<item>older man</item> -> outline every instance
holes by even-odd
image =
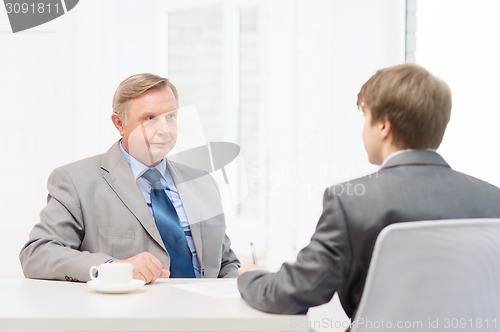
[[[51,173],[48,182],[48,201],[21,252],[20,258],[25,276],[29,278],[85,281],[89,279],[89,267],[103,263],[128,262],[133,264],[134,278],[150,283],[161,277],[227,277],[236,276],[239,262],[230,247],[230,241],[225,232],[225,222],[216,185],[205,173],[170,161],[165,157],[176,144],[177,134],[178,95],[176,88],[168,79],[146,73],[132,76],[126,79],[118,86],[113,99],[112,121],[122,137],[105,153],[58,168]],[[219,213],[201,213],[203,203]],[[205,177],[205,181],[196,181],[196,190],[183,184]]]

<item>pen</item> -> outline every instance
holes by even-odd
[[[253,243],[254,242],[250,242],[251,256],[252,254],[252,261],[254,265],[257,265],[257,261],[255,251],[255,247]]]

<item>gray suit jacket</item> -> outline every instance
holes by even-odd
[[[20,252],[20,259],[25,276],[29,278],[81,281],[89,280],[89,267],[100,264],[111,258],[125,259],[145,251],[150,252],[162,262],[164,268],[169,268],[170,260],[149,209],[134,178],[130,168],[116,143],[105,153],[55,169],[50,176],[48,182],[48,201],[46,207],[40,212],[40,222],[35,225],[29,236],[29,240]],[[226,234],[225,220],[220,205],[219,192],[213,180],[205,173],[177,164],[168,162],[168,167],[177,186],[189,222],[203,277],[236,277],[239,262],[230,247],[230,241]],[[194,179],[197,187],[187,185]],[[219,213],[206,214],[207,209]],[[200,180],[204,185],[199,186]]]
[[[439,154],[424,150],[415,150],[394,156],[377,173],[328,188],[324,195],[324,205],[322,214],[309,244],[299,252],[296,263],[284,263],[278,272],[251,271],[242,275],[237,281],[241,295],[252,307],[268,312],[290,314],[305,313],[309,307],[315,306],[328,302],[336,291],[348,316],[353,318],[360,301],[375,241],[380,231],[387,225],[398,222],[441,219],[464,218],[481,218],[500,217],[500,189],[477,179],[452,170]]]

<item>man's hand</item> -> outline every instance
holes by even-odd
[[[169,270],[163,269],[160,261],[149,252],[144,252],[137,255],[124,260],[115,260],[111,263],[131,263],[133,266],[133,278],[135,279],[144,280],[147,284],[152,283],[158,278],[163,277],[168,278],[170,274]]]
[[[257,266],[255,264],[248,262],[244,264],[238,269],[238,275],[242,275],[244,273],[256,268]]]

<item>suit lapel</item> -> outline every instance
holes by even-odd
[[[137,185],[132,172],[121,152],[117,142],[104,155],[101,167],[103,174],[105,180],[120,199],[129,210],[141,224],[147,232],[158,244],[164,248],[164,245],[152,216],[145,202],[141,192]]]

